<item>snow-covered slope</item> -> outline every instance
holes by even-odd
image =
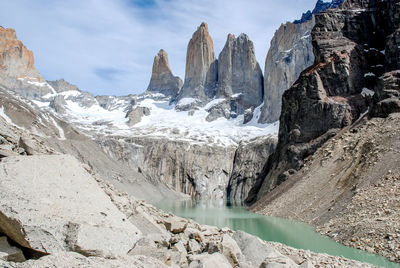
[[[243,124],[243,115],[230,119],[220,118],[209,123],[206,119],[208,114],[207,110],[219,103],[218,99],[211,101],[208,105],[193,112],[177,111],[174,104],[170,104],[170,99],[159,93],[153,94],[134,95],[121,97],[109,96],[102,96],[100,101],[88,93],[74,90],[44,95],[40,101],[36,100],[34,102],[43,109],[53,110],[52,105],[57,96],[63,99],[62,104],[65,109],[65,113],[59,115],[89,135],[96,135],[147,136],[161,137],[174,140],[183,140],[195,143],[217,144],[224,146],[235,145],[244,140],[249,140],[261,136],[271,135],[276,136],[278,129],[278,123],[268,124],[261,124],[257,123],[260,114],[261,106],[255,109],[253,118],[248,124]],[[127,124],[128,120],[127,113],[136,107],[145,107],[149,109],[150,115],[144,115],[137,124],[130,127]]]

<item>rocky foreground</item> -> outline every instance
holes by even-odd
[[[293,249],[277,243],[269,243],[243,232],[235,232],[229,229],[200,225],[193,221],[165,213],[146,203],[118,190],[104,181],[87,165],[81,163],[71,155],[61,154],[48,147],[32,134],[8,123],[0,117],[0,147],[2,151],[0,165],[0,263],[1,267],[74,267],[78,266],[89,267],[273,267],[323,267],[330,265],[349,267],[371,267],[373,266],[346,259]],[[18,142],[18,135],[23,135],[28,144]],[[5,155],[6,150],[10,155]]]

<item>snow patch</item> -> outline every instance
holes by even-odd
[[[365,72],[364,77],[375,77],[376,75],[374,73],[370,72],[366,73]]]
[[[196,100],[193,98],[182,98],[178,103],[178,105],[183,106],[189,105],[195,102]]]
[[[374,96],[375,92],[367,88],[363,88],[361,94],[363,97],[369,96],[373,97],[371,96]]]
[[[65,134],[63,128],[62,130],[62,126],[61,128],[53,117],[50,118],[52,122],[57,129],[59,133],[59,140],[66,140]]]
[[[12,120],[7,116],[4,110],[4,106],[3,105],[0,109],[0,116],[2,116],[5,120],[7,122],[11,124],[13,124]]]

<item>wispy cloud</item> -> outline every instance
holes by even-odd
[[[270,41],[275,31],[282,22],[293,20],[301,16],[302,12],[313,7],[315,0],[150,0],[71,0],[67,1],[57,0],[14,0],[0,2],[0,25],[16,29],[18,37],[34,52],[37,67],[44,77],[51,80],[63,77],[82,88],[95,94],[121,94],[139,93],[145,90],[150,78],[153,58],[160,48],[164,48],[168,53],[173,72],[183,78],[187,44],[199,24],[203,21],[208,22],[210,32],[214,40],[215,51],[217,56],[223,47],[228,33],[238,34],[246,32],[255,44],[257,58],[262,68]]]

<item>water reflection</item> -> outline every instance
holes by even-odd
[[[158,207],[166,211],[185,218],[190,218],[201,224],[213,225],[221,228],[228,227],[234,230],[242,230],[257,236],[265,240],[279,242],[296,248],[312,250],[311,251],[344,257],[387,267],[400,267],[400,264],[390,262],[383,257],[341,245],[326,237],[316,233],[312,227],[306,224],[299,222],[291,221],[280,218],[264,216],[248,212],[245,207],[237,206],[226,206],[226,202],[222,200],[214,200],[202,201],[188,200],[169,203],[155,204]]]

